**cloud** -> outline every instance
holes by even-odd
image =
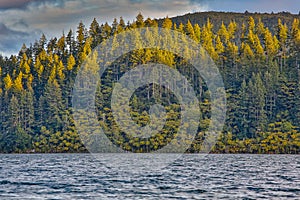
[[[210,10],[217,11],[226,11],[239,12],[243,12],[247,10],[250,12],[262,12],[260,13],[269,12],[267,13],[273,12],[277,12],[286,11],[297,14],[300,10],[299,11],[299,6],[296,6],[299,4],[299,0],[271,0],[273,1],[267,0],[250,0],[252,1],[246,0],[228,0],[224,1],[220,0],[191,0],[196,3],[200,1],[202,3],[206,3],[210,6]]]
[[[28,6],[33,5],[40,5],[50,3],[57,6],[63,6],[66,1],[70,1],[68,0],[1,0],[0,3],[0,10],[18,9],[26,9]]]
[[[15,9],[17,8],[21,9],[26,7],[31,1],[32,0],[1,0],[0,3],[0,10],[11,9]]]
[[[21,47],[23,43],[22,41],[29,41],[32,37],[36,37],[37,35],[37,33],[33,32],[28,32],[16,31],[11,29],[4,24],[2,23],[0,23],[0,42],[1,40],[0,47],[0,53],[7,55],[12,53],[16,53]]]

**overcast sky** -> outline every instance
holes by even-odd
[[[277,12],[286,11],[298,14],[300,9],[300,0],[0,0],[0,54],[5,55],[14,54],[18,52],[24,42],[27,45],[39,39],[42,33],[46,35],[48,39],[55,36],[59,37],[63,31],[68,32],[70,28],[75,29],[81,20],[89,27],[90,23],[95,16],[100,24],[106,21],[111,23],[113,18],[119,18],[121,15],[127,21],[132,21],[140,11],[145,17],[158,18],[164,17],[168,15],[170,17],[187,13],[202,11],[224,11],[243,12],[247,10],[250,12]]]

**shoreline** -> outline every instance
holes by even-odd
[[[89,155],[97,154],[152,154],[150,153],[134,153],[130,152],[124,153],[99,153],[81,152],[68,152],[42,153],[41,152],[37,153],[4,153],[0,152],[0,155],[44,155],[49,154],[54,155],[71,154],[69,155],[76,154],[91,154]],[[206,153],[208,154],[204,153],[160,153],[156,155],[163,154],[176,154],[195,155],[300,155],[300,153]],[[154,153],[153,155],[155,155]]]

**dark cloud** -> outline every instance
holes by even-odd
[[[21,48],[22,44],[28,42],[28,41],[33,42],[32,39],[35,37],[37,37],[38,33],[32,32],[25,32],[13,30],[6,26],[5,24],[1,23],[0,24],[0,54],[7,55],[12,54],[10,53],[15,53]]]
[[[16,8],[21,9],[26,7],[32,0],[1,0],[0,3],[0,10],[13,9],[13,8],[16,9]]]
[[[25,21],[24,19],[19,19],[21,20],[18,20],[12,24],[12,27],[17,27],[21,29],[28,29],[29,27],[29,26]]]
[[[7,27],[5,24],[1,23],[0,24],[0,37],[3,36],[9,36],[14,35],[25,36],[29,34],[27,33],[22,32],[18,31],[15,31]]]
[[[70,1],[72,0],[1,0],[0,3],[0,11],[14,9],[18,9],[23,10],[29,8],[27,7],[31,5],[34,6],[38,6],[42,5],[49,4],[53,5],[57,7],[64,7],[65,2]]]

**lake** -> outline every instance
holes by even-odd
[[[89,154],[14,154],[8,155],[0,154],[0,199],[98,199],[102,200],[111,199],[207,199],[300,199],[300,155],[211,155],[201,156],[193,154],[184,154],[165,168],[147,171],[139,169],[126,170],[117,166],[113,168],[104,164],[98,159]],[[122,158],[128,156],[128,166],[131,162],[138,162],[139,159],[132,160],[132,154],[122,154]],[[152,159],[162,159],[167,154],[162,155],[152,155]],[[147,165],[152,164],[148,157],[141,162],[147,161]],[[138,155],[143,157],[143,153]]]

